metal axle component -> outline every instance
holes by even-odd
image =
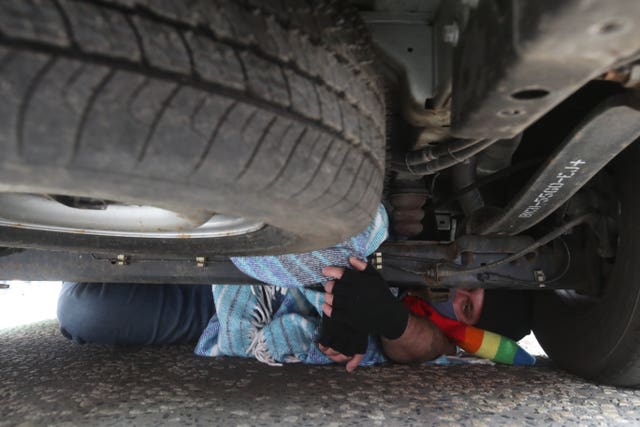
[[[562,235],[576,226],[596,219],[594,214],[586,214],[572,220],[535,241],[527,236],[502,237],[496,236],[462,236],[450,245],[443,245],[436,242],[407,242],[385,243],[381,250],[384,255],[384,262],[381,271],[386,280],[399,286],[422,288],[426,287],[443,288],[497,288],[530,289],[550,288],[565,289],[567,283],[571,283],[571,289],[578,290],[584,283],[584,291],[589,291],[589,280],[583,280],[584,269],[577,268],[579,262],[572,262],[572,254],[569,246],[561,239]],[[548,245],[557,240],[558,244]],[[560,285],[560,280],[569,278],[573,280],[563,280]]]
[[[528,236],[503,237],[463,236],[450,244],[422,241],[389,242],[382,245],[379,251],[372,256],[370,261],[392,285],[403,288],[447,288],[466,287],[538,289],[545,287],[553,287],[555,278],[564,277],[569,268],[570,253],[566,245],[547,246],[528,250],[536,242]],[[204,284],[260,284],[261,282],[239,271],[228,258],[206,258],[202,257],[162,259],[123,254],[103,255],[45,251],[28,249],[12,251],[0,257],[0,280],[61,280],[84,282],[94,282],[173,283],[176,277],[181,277],[181,283]],[[478,265],[494,263],[522,250],[527,250],[527,255],[486,271],[465,273],[464,268],[472,268]],[[462,274],[434,276],[431,271],[440,265],[443,272],[448,268]],[[579,279],[571,283],[582,283]]]

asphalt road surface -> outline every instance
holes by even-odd
[[[235,358],[213,359],[195,357],[188,346],[150,347],[124,350],[106,346],[72,344],[58,334],[56,321],[50,321],[0,332],[0,426],[61,425],[292,425],[352,426],[451,425],[489,426],[500,425],[640,425],[640,391],[593,385],[557,370],[546,360],[528,368],[478,365],[454,366],[405,366],[391,365],[360,369],[349,375],[339,366],[302,366],[269,367],[253,361]]]

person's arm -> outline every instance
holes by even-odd
[[[416,363],[431,360],[443,354],[455,354],[456,347],[441,331],[441,330],[428,320],[411,314],[408,320],[406,329],[400,337],[396,339],[381,338],[384,351],[388,358],[398,363]]]
[[[350,262],[356,271],[335,267],[323,268],[323,275],[336,278],[325,284],[325,301],[323,305],[323,315],[347,325],[354,330],[362,333],[380,335],[384,349],[389,358],[400,363],[409,363],[429,360],[444,354],[451,354],[455,352],[455,347],[434,324],[428,320],[411,315],[408,309],[390,291],[388,285],[375,269],[365,263],[350,256]]]

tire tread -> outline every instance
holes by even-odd
[[[0,148],[8,150],[4,161],[33,165],[48,161],[67,170],[180,183],[214,186],[222,183],[249,193],[268,193],[273,199],[309,211],[313,206],[320,211],[335,207],[347,214],[358,211],[349,223],[373,218],[379,196],[370,197],[371,188],[380,189],[384,173],[385,139],[384,103],[379,78],[369,65],[373,54],[361,22],[341,1],[323,0],[318,4],[300,0],[262,2],[255,0],[6,0],[0,3],[0,94],[14,98],[0,109],[0,132]],[[45,111],[58,111],[57,121],[42,119]],[[47,148],[47,131],[55,143]],[[68,64],[68,71],[59,71],[58,64]],[[52,71],[63,78],[55,83]],[[342,182],[349,187],[331,188]],[[38,119],[50,127],[38,126]]]

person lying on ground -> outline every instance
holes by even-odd
[[[429,320],[411,315],[401,314],[398,303],[383,297],[386,283],[374,280],[366,271],[364,262],[352,261],[354,267],[364,271],[348,270],[351,281],[360,283],[361,294],[378,305],[363,311],[357,303],[340,307],[341,296],[334,295],[336,283],[352,284],[345,282],[344,267],[328,267],[322,276],[322,268],[353,253],[363,256],[374,251],[386,236],[386,214],[381,207],[379,215],[369,228],[345,244],[305,258],[304,254],[275,257],[244,258],[236,264],[247,268],[250,273],[252,267],[278,279],[287,289],[265,286],[213,285],[213,299],[210,287],[187,285],[65,284],[61,293],[58,312],[63,335],[75,341],[127,345],[185,343],[198,339],[196,354],[212,356],[235,355],[250,357],[272,364],[289,361],[302,361],[306,363],[326,363],[330,361],[346,363],[348,370],[353,370],[358,363],[371,364],[382,362],[385,354],[392,360],[403,362],[421,361],[452,352],[455,348]],[[434,304],[434,308],[445,315],[470,324],[478,322],[486,305],[484,291],[458,289],[445,304]],[[324,276],[334,277],[325,286],[325,292],[317,292],[305,285],[325,280]],[[303,270],[315,270],[302,283],[301,274]],[[356,342],[359,351],[345,351],[345,345],[353,346]],[[332,310],[342,315],[343,319],[332,319]],[[354,355],[363,353],[363,344],[369,359]],[[288,267],[276,272],[274,265]],[[239,300],[243,301],[242,310],[237,309]],[[315,346],[318,339],[321,347]]]

